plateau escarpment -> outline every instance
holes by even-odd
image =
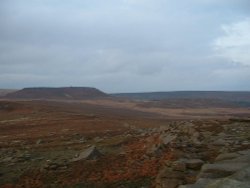
[[[57,99],[61,100],[64,99],[73,100],[77,100],[95,98],[107,97],[109,96],[105,93],[95,88],[85,87],[69,87],[53,88],[43,87],[39,87],[37,88],[25,88],[21,90],[11,93],[7,94],[4,98],[11,99]]]

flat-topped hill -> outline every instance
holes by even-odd
[[[39,87],[37,88],[25,88],[12,93],[7,94],[4,98],[13,99],[62,99],[75,100],[95,98],[107,97],[108,95],[105,93],[95,88],[85,87],[67,87],[55,88],[43,87]]]

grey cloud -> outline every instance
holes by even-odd
[[[9,1],[3,0],[0,4],[0,43],[0,87],[20,87],[46,85],[50,86],[81,85],[94,86],[109,92],[159,90],[210,89],[232,89],[237,88],[248,89],[247,83],[236,87],[236,82],[245,83],[249,82],[249,77],[243,75],[239,80],[232,78],[237,74],[246,75],[249,70],[243,70],[240,64],[233,65],[230,59],[217,56],[213,50],[213,41],[224,35],[220,26],[241,21],[243,17],[249,16],[243,5],[248,2],[244,0],[234,1],[219,1],[209,0],[203,1],[191,0],[187,1],[153,0],[112,0],[104,1],[90,0],[84,1],[76,0],[72,1],[60,0]],[[226,75],[227,79],[221,79],[221,75]],[[230,82],[235,83],[230,86]]]

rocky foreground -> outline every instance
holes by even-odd
[[[175,152],[180,152],[178,155],[177,160],[171,161],[167,161],[157,176],[156,181],[156,187],[159,188],[208,188],[240,187],[245,188],[249,187],[250,183],[250,152],[249,145],[250,147],[249,137],[250,126],[249,122],[235,122],[227,124],[215,125],[203,124],[196,126],[191,123],[187,123],[180,129],[168,129],[164,131],[170,132],[174,135],[176,135],[176,139],[170,142],[172,148],[174,148]]]
[[[250,186],[250,124],[249,120],[244,120],[236,119],[234,120],[208,120],[161,122],[161,126],[155,126],[141,127],[136,121],[132,122],[122,123],[123,129],[115,133],[110,130],[106,130],[104,134],[92,136],[81,133],[73,133],[68,129],[62,129],[63,135],[59,135],[55,132],[51,132],[48,136],[37,139],[16,139],[7,141],[1,135],[0,166],[0,183],[1,187],[116,187],[124,188],[129,187],[135,187],[178,188],[218,188],[239,187],[244,188]]]

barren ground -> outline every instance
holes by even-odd
[[[164,187],[164,179],[161,175],[165,168],[171,166],[171,170],[175,171],[174,163],[181,158],[192,159],[199,159],[206,163],[212,163],[218,154],[225,152],[235,152],[250,149],[250,108],[231,108],[227,107],[215,108],[161,108],[138,105],[138,102],[122,100],[109,100],[61,101],[11,101],[1,100],[0,106],[0,187],[130,187]],[[181,177],[171,186],[176,188],[180,185],[195,183],[201,168],[189,170],[185,168]],[[95,146],[102,155],[87,159],[76,160],[80,153],[91,147]],[[221,144],[214,142],[222,138]]]

